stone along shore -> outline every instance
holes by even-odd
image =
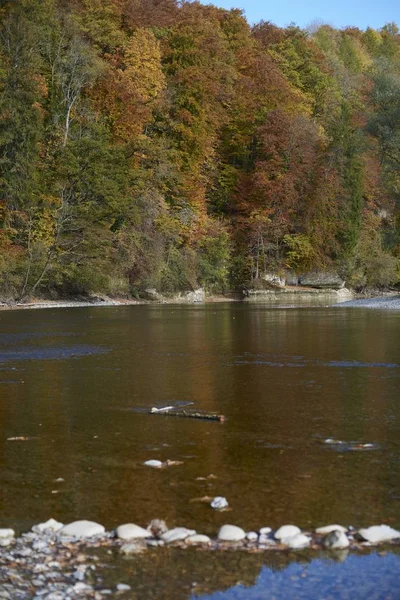
[[[284,525],[274,531],[269,527],[263,527],[256,531],[247,532],[238,526],[227,524],[222,526],[214,539],[183,527],[169,529],[164,521],[155,518],[146,528],[131,523],[122,525],[108,533],[103,526],[91,521],[76,521],[66,525],[51,519],[46,522],[33,526],[30,532],[17,537],[12,529],[0,529],[0,600],[73,600],[81,598],[100,600],[109,597],[129,597],[130,586],[122,581],[110,589],[104,587],[101,558],[95,554],[102,551],[127,557],[164,547],[189,548],[205,551],[243,551],[251,553],[317,550],[327,550],[334,553],[356,550],[381,544],[400,545],[400,532],[386,525],[379,525],[357,530],[351,527],[347,528],[337,524],[321,527],[312,532],[302,531],[295,525]]]

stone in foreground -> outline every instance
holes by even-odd
[[[63,523],[59,522],[52,518],[51,517],[48,521],[33,526],[32,528],[32,532],[41,534],[42,533],[53,533],[57,532],[64,527]]]
[[[349,540],[344,532],[339,530],[333,530],[335,531],[330,531],[322,541],[322,545],[327,549],[343,549],[347,548],[350,544]]]
[[[300,549],[305,548],[309,546],[311,541],[311,538],[301,533],[298,534],[288,538],[284,538],[282,541],[288,548],[293,549]]]
[[[196,534],[188,537],[185,539],[185,543],[191,545],[210,543],[211,541],[209,537],[205,535],[200,534]]]
[[[376,525],[371,527],[359,530],[359,535],[365,540],[371,543],[379,543],[396,539],[400,539],[400,532],[386,525]]]
[[[282,526],[276,531],[274,535],[275,539],[283,541],[287,538],[291,538],[301,533],[301,531],[297,526],[291,525],[286,525]]]
[[[105,534],[105,527],[95,522],[84,520],[73,522],[63,527],[58,533],[62,536],[66,536],[80,538],[86,538],[98,535]]]
[[[184,540],[190,536],[196,535],[196,531],[187,529],[183,527],[178,527],[167,531],[160,536],[162,540],[168,544],[171,543]]]
[[[15,531],[12,529],[6,528],[2,528],[4,529],[0,529],[0,539],[9,539],[14,537],[15,535]]]
[[[120,549],[120,553],[123,555],[127,556],[135,554],[139,554],[145,551],[146,547],[143,542],[134,541],[136,542],[131,542],[123,544]]]
[[[139,539],[148,538],[152,537],[152,533],[147,530],[135,524],[128,524],[120,525],[116,530],[117,537],[123,540]]]
[[[328,534],[334,531],[338,531],[345,532],[348,530],[346,528],[340,525],[326,525],[328,526],[319,527],[314,531],[318,534]]]
[[[227,524],[227,525],[222,526],[218,534],[218,540],[223,541],[231,541],[236,542],[245,539],[246,535],[245,531],[241,528],[236,526]]]

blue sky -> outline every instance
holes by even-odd
[[[250,24],[262,20],[271,21],[281,27],[294,22],[301,27],[309,25],[312,21],[319,20],[339,28],[351,25],[364,29],[368,26],[376,28],[382,27],[385,23],[395,21],[400,27],[400,0],[295,0],[201,0],[203,4],[211,4],[228,9],[233,8],[243,8]]]

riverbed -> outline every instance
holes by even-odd
[[[250,530],[293,523],[306,530],[330,523],[359,527],[383,523],[399,529],[400,473],[400,406],[398,400],[400,377],[400,312],[324,306],[281,306],[269,303],[251,302],[202,305],[144,305],[9,311],[0,314],[0,452],[2,483],[0,494],[0,526],[27,532],[34,523],[53,517],[65,523],[82,518],[96,520],[109,530],[126,521],[144,526],[157,516],[172,526],[182,525],[214,537],[222,524],[233,523]],[[276,571],[268,557],[223,558],[220,576],[210,577],[207,557],[196,558],[195,576],[181,577],[180,569],[194,570],[185,557],[179,568],[170,551],[156,560],[165,565],[164,583],[176,587],[176,597],[189,598],[195,595],[225,599],[262,597]],[[348,569],[371,561],[383,573],[379,589],[395,598],[390,576],[399,558],[391,549],[384,557],[375,552],[339,563],[316,556],[303,558],[319,581],[320,589]],[[225,423],[149,415],[150,408],[170,405],[225,415]],[[116,570],[132,584],[139,581],[143,595],[133,589],[130,597],[152,597],[152,585],[143,566],[135,577],[130,563],[117,561]],[[276,577],[287,592],[298,573],[299,555],[291,553]],[[230,561],[248,562],[249,590],[238,589],[245,574],[229,579]],[[198,498],[224,496],[229,502],[230,512],[216,512]],[[146,467],[143,462],[153,459],[183,463],[159,470]],[[194,577],[199,591],[187,587]]]

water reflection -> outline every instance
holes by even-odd
[[[400,315],[351,309],[281,309],[250,303],[201,307],[141,306],[2,313],[0,346],[7,359],[0,373],[0,463],[3,484],[0,491],[0,520],[5,525],[25,527],[51,516],[64,521],[82,517],[99,520],[109,527],[128,520],[142,524],[159,515],[171,525],[183,525],[214,535],[227,516],[189,501],[198,496],[226,495],[232,508],[229,519],[248,529],[291,521],[304,528],[336,521],[357,526],[384,522],[399,527],[398,498],[400,494],[400,424],[398,350]],[[135,410],[179,402],[194,402],[194,408],[226,414],[228,421],[224,424],[152,416]],[[374,452],[339,452],[320,443],[328,437],[350,443],[374,443]],[[182,460],[183,466],[157,472],[142,466],[145,459]],[[19,436],[34,438],[23,443],[6,439]],[[198,480],[213,473],[218,479]],[[53,482],[60,476],[66,481],[60,485]]]

